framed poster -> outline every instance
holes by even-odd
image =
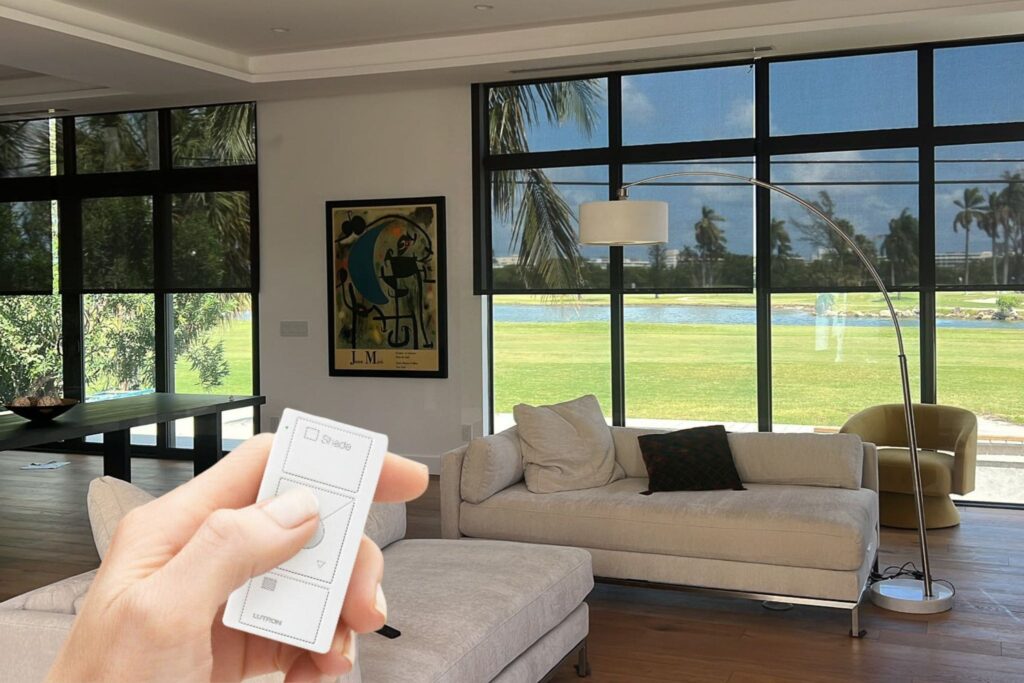
[[[443,197],[356,201],[331,201],[326,203],[329,317],[329,371],[332,376],[422,377],[447,378],[447,347],[445,268],[445,205]]]

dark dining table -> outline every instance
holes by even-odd
[[[33,423],[13,414],[0,415],[0,452],[49,444],[99,434],[103,435],[103,474],[131,481],[131,452],[130,429],[138,426],[167,423],[186,418],[194,418],[194,437],[193,460],[194,473],[198,474],[212,466],[222,456],[222,413],[227,410],[263,405],[266,401],[264,396],[237,396],[164,393],[151,393],[79,404],[60,416],[46,423]]]

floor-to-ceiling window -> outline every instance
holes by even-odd
[[[610,423],[672,427],[721,422],[736,430],[832,431],[864,406],[901,400],[895,337],[882,298],[850,248],[807,210],[780,195],[716,177],[671,177],[630,188],[630,198],[666,200],[671,214],[667,244],[605,249],[578,245],[576,215],[583,200],[614,198],[618,185],[674,171],[724,171],[774,182],[806,199],[837,223],[871,260],[886,284],[901,321],[915,399],[966,406],[979,416],[980,455],[975,500],[1024,504],[1024,197],[1024,85],[1005,76],[1024,68],[1024,42],[1004,40],[774,59],[675,69],[481,85],[475,88],[476,293],[490,295],[493,428],[508,426],[515,402],[556,402],[591,392],[599,398]]]
[[[244,103],[0,123],[0,398],[53,392],[91,402],[153,391],[247,395],[257,390],[255,316],[257,191],[255,105]],[[152,426],[133,429],[132,442],[157,454],[192,446],[191,419],[163,427]],[[229,447],[254,433],[255,413],[249,408],[224,414],[224,446]]]

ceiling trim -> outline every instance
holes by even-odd
[[[128,94],[124,91],[119,91],[101,87],[99,88],[87,88],[68,90],[63,90],[59,92],[39,93],[28,95],[22,95],[6,97],[0,97],[0,107],[11,107],[37,103],[51,103],[56,96],[62,101],[73,101],[104,97],[109,97]],[[0,112],[0,116],[6,115]]]

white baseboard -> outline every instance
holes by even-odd
[[[416,455],[406,454],[401,454],[405,457],[428,466],[431,475],[440,475],[441,471],[441,455],[439,454]]]

